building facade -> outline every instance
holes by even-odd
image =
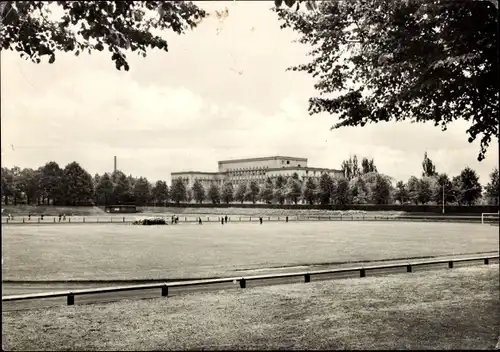
[[[308,178],[319,178],[322,174],[326,173],[335,178],[343,176],[342,170],[323,168],[308,167],[307,163],[308,159],[304,158],[279,156],[273,156],[271,157],[266,157],[242,159],[224,160],[218,162],[218,172],[200,172],[194,171],[176,172],[171,173],[172,181],[176,179],[181,178],[186,186],[190,189],[196,180],[199,180],[205,189],[214,183],[220,186],[226,182],[230,182],[235,186],[244,183],[255,181],[259,184],[264,183],[268,177],[273,181],[279,176],[286,178],[291,177],[295,172],[302,181]]]

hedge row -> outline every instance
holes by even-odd
[[[169,203],[166,207],[195,208],[250,208],[273,209],[297,209],[310,210],[314,209],[319,210],[339,210],[343,211],[348,210],[371,211],[399,211],[411,213],[442,213],[442,205],[410,205],[388,204],[377,205],[371,204],[335,205],[327,205],[287,204],[283,205],[277,204],[254,204],[242,203],[219,204],[205,203],[201,204],[197,203],[183,203],[177,204]],[[497,213],[500,207],[492,205],[482,205],[466,206],[450,205],[445,207],[445,214],[468,214]]]

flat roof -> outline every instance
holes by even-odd
[[[273,168],[263,169],[266,171],[270,171],[289,170],[287,171],[294,170],[304,170],[321,171],[325,171],[342,172],[341,170],[325,168],[311,167],[304,167],[292,166],[290,167],[283,167]]]
[[[241,170],[244,171],[288,171],[301,170],[322,171],[336,172],[340,173],[342,172],[341,170],[325,168],[313,167],[307,167],[291,166],[289,167],[266,168],[251,170]],[[220,172],[211,172],[189,171],[182,172],[172,172],[171,175],[209,175],[213,176],[218,175],[225,175],[231,172],[230,171]],[[234,171],[230,173],[239,172],[240,171]]]
[[[210,172],[192,171],[185,171],[183,172],[171,172],[171,175],[176,175],[195,174],[212,175],[218,175],[223,173],[217,172]]]
[[[217,162],[220,164],[226,163],[241,162],[255,161],[272,160],[278,160],[278,159],[307,161],[309,159],[305,158],[298,157],[280,156],[271,156],[267,157],[263,157],[249,158],[238,159],[224,160]]]

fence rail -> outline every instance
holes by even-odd
[[[81,295],[98,294],[113,292],[153,289],[161,289],[161,296],[165,297],[168,296],[168,289],[172,287],[180,287],[206,285],[235,282],[239,282],[240,288],[246,288],[246,282],[254,280],[275,279],[304,276],[304,283],[310,282],[311,276],[325,274],[332,274],[354,272],[359,272],[359,277],[365,277],[367,272],[371,270],[387,269],[406,268],[406,272],[412,273],[412,268],[416,266],[442,264],[447,263],[450,269],[454,267],[454,263],[476,261],[483,261],[485,265],[489,264],[490,260],[499,259],[499,255],[491,255],[493,256],[470,257],[466,258],[411,262],[403,263],[372,266],[360,266],[349,268],[343,268],[326,270],[308,271],[289,273],[262,275],[242,277],[234,277],[215,279],[210,279],[187,281],[146,284],[126,286],[120,286],[101,288],[83,289],[71,291],[70,290],[64,291],[32,294],[12,295],[2,297],[2,302],[52,298],[67,296],[67,305],[74,305],[75,296]]]
[[[482,213],[484,214],[474,216],[468,215],[461,216],[417,215],[386,216],[358,215],[343,215],[321,216],[301,215],[285,216],[262,216],[263,221],[274,222],[286,222],[288,217],[288,222],[305,221],[425,221],[448,222],[461,222],[498,223],[498,213]],[[69,216],[64,219],[56,216],[44,217],[43,219],[39,217],[24,217],[20,216],[12,218],[2,217],[2,224],[104,224],[130,224],[139,219],[152,216],[137,216],[131,217],[111,216],[107,217],[85,216]],[[216,223],[221,221],[221,215],[205,216],[190,215],[188,216],[179,216],[179,223],[197,223],[200,217],[203,222]],[[233,215],[228,217],[229,222],[259,222],[259,216],[243,216]],[[161,216],[170,222],[172,216]]]

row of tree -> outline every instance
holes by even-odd
[[[254,180],[247,183],[234,185],[230,182],[225,182],[220,186],[214,183],[205,189],[201,182],[197,181],[191,186],[186,185],[179,179],[174,179],[170,187],[162,180],[152,184],[144,177],[135,178],[120,171],[92,176],[75,161],[62,168],[55,162],[49,162],[39,169],[2,168],[1,185],[3,204],[14,204],[25,203],[29,204],[76,205],[135,204],[140,206],[153,203],[162,204],[169,202],[196,202],[229,203],[234,202],[297,203],[302,201],[311,204],[388,204],[395,203],[408,204],[447,204],[470,205],[481,203],[499,205],[498,169],[493,170],[490,176],[490,182],[483,188],[475,171],[468,167],[464,168],[460,174],[451,178],[445,173],[438,173],[435,166],[426,153],[422,165],[422,177],[411,176],[407,182],[399,181],[393,186],[391,177],[378,172],[373,159],[363,158],[360,166],[356,154],[343,162],[341,167],[345,177],[335,178],[325,173],[319,177],[300,178],[296,173],[289,177],[279,176],[273,179],[268,178],[261,184]]]

